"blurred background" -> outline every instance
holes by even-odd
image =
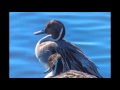
[[[37,41],[46,35],[33,35],[34,32],[38,30],[43,29],[48,21],[52,20],[52,19],[61,21],[65,26],[66,30],[66,34],[64,38],[66,40],[74,44],[78,47],[97,65],[99,73],[104,77],[106,78],[110,78],[111,76],[111,26],[111,13],[109,12],[10,12],[9,15],[9,78],[44,78],[45,74],[44,73],[44,67],[40,64],[35,55],[35,48]]]

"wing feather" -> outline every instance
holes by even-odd
[[[97,66],[82,52],[79,48],[69,42],[68,42],[64,40],[61,40],[56,42],[58,44],[59,48],[58,47],[57,51],[62,57],[64,61],[64,66],[65,70],[63,71],[72,70],[79,70],[90,74],[94,75],[98,77],[103,77],[98,73],[97,68]]]

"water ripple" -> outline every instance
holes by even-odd
[[[9,15],[9,43],[10,41],[9,47],[10,47],[9,51],[10,57],[9,56],[10,61],[9,66],[9,77],[12,78],[42,78],[46,75],[42,72],[44,72],[44,69],[35,56],[35,46],[38,40],[42,38],[45,35],[39,35],[37,36],[33,35],[33,32],[44,28],[46,24],[49,20],[54,19],[59,20],[64,23],[66,30],[66,35],[64,39],[74,44],[84,52],[94,63],[98,66],[100,74],[104,77],[110,78],[111,76],[111,70],[110,72],[111,66],[111,58],[110,51],[111,47],[110,43],[111,37],[110,39],[111,27],[111,13],[109,12],[10,12]]]

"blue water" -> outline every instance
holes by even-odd
[[[10,45],[9,52],[10,57],[9,58],[10,62],[9,63],[9,77],[12,78],[42,78],[45,76],[44,71],[45,70],[41,64],[39,62],[36,57],[34,52],[37,41],[45,35],[36,35],[38,36],[33,35],[34,32],[38,30],[43,29],[48,21],[54,19],[59,20],[64,23],[66,30],[66,34],[64,38],[66,40],[73,43],[74,44],[80,48],[93,62],[97,65],[99,73],[104,77],[106,78],[110,78],[111,76],[111,57],[110,53],[111,49],[111,36],[110,38],[111,30],[111,13],[109,12],[10,12],[9,15],[9,41]]]

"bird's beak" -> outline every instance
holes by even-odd
[[[45,34],[45,29],[41,30],[34,32],[34,35]]]

